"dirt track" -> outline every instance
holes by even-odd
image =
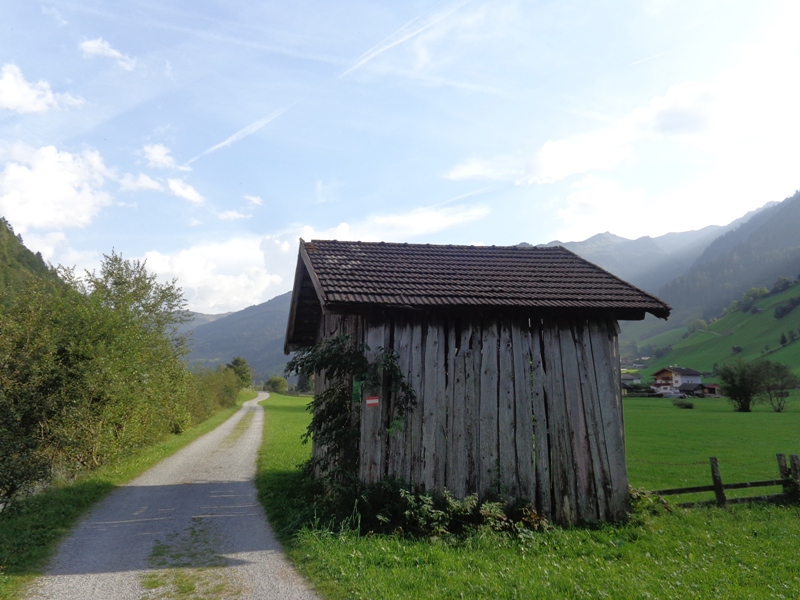
[[[317,598],[285,559],[258,502],[254,482],[256,454],[260,444],[264,412],[257,403],[268,396],[262,392],[257,399],[248,402],[228,421],[113,493],[84,518],[60,547],[45,576],[38,579],[29,591],[30,599],[128,599],[177,597],[212,598],[306,599]]]

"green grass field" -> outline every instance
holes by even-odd
[[[296,465],[309,456],[310,447],[300,444],[299,437],[308,422],[305,399],[274,395],[264,403],[267,415],[257,484],[269,518],[295,564],[325,598],[614,598],[800,598],[800,571],[795,560],[800,543],[800,508],[757,505],[668,511],[656,503],[651,510],[639,509],[628,525],[569,529],[554,528],[517,537],[485,530],[460,538],[409,540],[394,536],[332,534],[323,527],[298,527],[309,517]],[[790,413],[775,414],[760,410],[749,414],[735,414],[722,400],[713,400],[692,410],[679,410],[665,400],[631,399],[625,402],[628,459],[631,484],[641,488],[656,488],[708,483],[708,456],[718,455],[725,480],[776,477],[774,452],[800,453],[800,406],[790,407]],[[324,515],[316,515],[317,522],[324,522]]]

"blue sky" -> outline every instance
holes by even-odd
[[[793,1],[734,2],[707,0],[408,2],[302,0],[297,2],[61,0],[42,4],[25,0],[0,0],[0,211],[30,247],[55,264],[93,270],[110,250],[143,260],[163,279],[177,278],[193,311],[218,314],[259,303],[291,289],[299,237],[496,245],[581,240],[603,231],[633,238],[726,223],[767,202],[781,200],[800,188],[800,35],[800,5]]]

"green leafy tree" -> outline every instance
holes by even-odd
[[[760,394],[772,408],[774,412],[784,412],[789,396],[788,391],[797,387],[798,379],[787,365],[770,361],[761,361],[758,365],[760,381]]]
[[[56,285],[40,280],[30,282],[28,288],[0,316],[0,436],[0,497],[9,499],[45,477],[51,466],[66,474],[100,465],[171,432],[180,432],[193,420],[188,405],[190,376],[181,357],[186,345],[174,328],[184,318],[182,294],[173,283],[161,284],[137,261],[127,261],[115,253],[105,257],[99,273],[88,273],[80,280],[69,268],[59,271],[62,282]]]
[[[705,330],[708,325],[705,320],[701,319],[697,319],[691,323],[688,327],[688,333],[693,333],[700,330]]]
[[[743,294],[739,307],[745,313],[751,309],[755,301],[769,294],[769,290],[763,287],[753,287]]]
[[[305,373],[300,373],[297,379],[296,390],[301,393],[306,393],[312,390],[312,382],[310,377]]]
[[[242,388],[250,387],[252,384],[252,373],[250,368],[245,359],[239,356],[235,356],[230,363],[226,365],[227,368],[232,370],[236,375]]]
[[[265,390],[280,393],[287,391],[288,387],[287,380],[282,377],[274,375],[269,378],[265,385]]]
[[[787,289],[791,286],[792,282],[789,278],[785,277],[779,277],[776,281],[771,291],[772,294],[779,293]]]
[[[757,363],[744,361],[743,359],[735,359],[734,361],[719,368],[718,373],[721,382],[722,394],[728,397],[736,412],[751,412],[752,405],[756,400],[761,388],[760,372]]]

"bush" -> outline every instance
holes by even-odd
[[[278,376],[271,376],[268,380],[264,386],[265,391],[269,391],[277,393],[281,393],[285,392],[288,388],[287,380],[285,378]]]
[[[105,257],[99,273],[87,273],[82,281],[71,270],[61,269],[61,283],[34,281],[0,316],[0,434],[0,503],[8,503],[14,496],[47,479],[52,471],[68,476],[110,462],[171,432],[182,431],[191,420],[191,410],[187,403],[191,379],[180,356],[185,353],[184,341],[174,327],[184,320],[182,292],[172,284],[159,284],[139,261],[127,261],[114,253]]]
[[[784,317],[790,313],[793,309],[800,305],[800,296],[791,298],[785,303],[779,305],[775,307],[774,311],[774,315],[776,319],[780,319]]]
[[[221,366],[214,370],[206,369],[199,370],[193,375],[187,401],[187,407],[191,416],[191,424],[196,424],[203,421],[219,409],[229,407],[235,404],[240,386],[240,381],[233,370]]]
[[[694,409],[694,403],[690,401],[682,399],[674,399],[672,404],[678,408],[685,409]]]
[[[446,491],[440,495],[413,491],[403,482],[396,479],[386,479],[373,484],[365,484],[356,478],[339,479],[334,487],[307,485],[306,490],[316,490],[316,494],[312,493],[313,514],[324,514],[328,516],[328,526],[333,529],[356,529],[362,534],[392,534],[415,538],[464,533],[471,530],[486,528],[496,531],[518,532],[525,529],[534,530],[547,527],[547,522],[538,515],[531,504],[527,502],[508,503],[497,499],[488,499],[482,502],[473,494],[462,500],[453,497]]]

